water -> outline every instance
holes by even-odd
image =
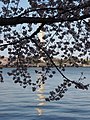
[[[90,87],[88,91],[78,90],[74,89],[74,87],[71,87],[67,92],[62,100],[61,100],[57,102],[56,101],[52,102],[45,102],[43,98],[48,95],[48,92],[54,88],[57,87],[58,83],[60,83],[62,79],[58,72],[56,74],[53,79],[49,79],[46,83],[42,92],[39,91],[34,93],[32,92],[30,87],[28,87],[25,89],[24,89],[18,85],[13,83],[12,79],[9,77],[8,77],[6,73],[12,69],[9,68],[4,68],[3,71],[5,82],[1,84],[0,85],[0,120],[52,120],[75,120],[90,120]],[[72,79],[77,80],[80,76],[80,72],[84,72],[85,75],[87,79],[85,81],[86,83],[90,83],[90,68],[74,68],[68,67],[67,69],[66,67],[65,75]],[[31,72],[31,74],[34,74],[34,68],[29,69]],[[33,79],[35,79],[37,77],[33,75]]]

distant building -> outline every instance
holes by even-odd
[[[0,66],[6,66],[8,63],[8,58],[6,57],[1,57],[0,55]]]

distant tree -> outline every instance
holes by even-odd
[[[53,65],[63,78],[63,83],[56,88],[55,91],[51,91],[50,94],[49,98],[46,98],[47,101],[54,100],[58,100],[63,97],[64,94],[73,83],[75,86],[75,88],[83,89],[88,89],[89,84],[84,85],[80,80],[80,79],[76,81],[68,79],[63,73],[64,67],[64,65],[61,65],[60,68],[56,66],[57,65],[53,62],[53,58],[56,57],[60,56],[61,59],[68,59],[72,58],[75,64],[75,60],[80,59],[78,58],[83,58],[83,56],[90,56],[90,0],[30,0],[26,1],[27,5],[26,9],[20,4],[24,1],[18,0],[1,0],[0,3],[0,36],[1,36],[0,43],[0,50],[3,51],[6,49],[8,50],[9,60],[9,62],[7,66],[10,64],[15,62],[15,64],[16,68],[11,71],[8,75],[13,77],[14,82],[19,84],[25,88],[27,85],[31,85],[33,91],[35,91],[39,86],[40,88],[40,83],[45,84],[45,82],[50,76],[52,78],[55,73],[50,66]],[[30,62],[27,58],[33,58],[33,57],[38,60],[42,57],[46,63],[46,67],[42,67],[42,71],[39,71],[35,70],[35,74],[41,73],[42,78],[40,82],[38,78],[35,83],[34,83],[32,79],[31,80],[31,75],[32,74],[28,73],[27,66]],[[45,42],[42,44],[38,36],[39,31],[41,30],[45,33],[44,34],[43,38]],[[2,70],[1,72],[0,70],[0,81],[3,82]],[[83,76],[82,72],[80,76]]]

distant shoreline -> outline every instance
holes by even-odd
[[[89,59],[87,60],[80,61],[79,59],[79,63],[77,59],[76,61],[73,59],[72,59],[68,60],[70,59],[66,60],[57,58],[53,58],[53,61],[57,67],[90,67],[90,60]],[[48,63],[48,66],[53,67],[55,66],[53,65],[52,64],[50,61],[46,62],[44,62],[41,60],[40,60],[33,58],[27,58],[29,59],[25,59],[24,61],[28,60],[28,63],[24,65],[27,67],[46,67]],[[11,63],[10,62],[7,57],[3,57],[3,59],[1,56],[0,61],[0,68],[11,68],[16,67],[17,63],[16,64],[16,60]]]
[[[68,67],[77,67],[75,68],[81,67],[85,67],[89,68],[90,66],[90,65],[82,65],[78,66],[66,65],[65,68]],[[31,68],[29,67],[36,68],[34,67],[38,68],[43,67],[48,67],[44,65],[43,66],[39,65],[40,66],[33,65],[35,66],[32,65],[30,66],[26,66],[27,68]],[[11,66],[1,65],[0,68],[17,68],[15,66]],[[53,68],[55,66],[48,66]],[[61,66],[56,66],[59,67]]]

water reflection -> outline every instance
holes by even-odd
[[[36,108],[36,111],[37,111],[38,115],[42,115],[44,113],[44,110],[42,109],[42,106],[44,106],[46,103],[45,103],[45,96],[44,96],[44,91],[45,91],[45,84],[44,84],[40,81],[40,88],[37,90],[37,96],[39,97],[37,99],[40,102],[37,105],[38,107]],[[41,80],[42,78],[40,79]],[[41,76],[40,76],[41,77]]]
[[[38,115],[42,115],[43,114],[43,110],[39,108],[36,108],[36,110],[38,114]]]

